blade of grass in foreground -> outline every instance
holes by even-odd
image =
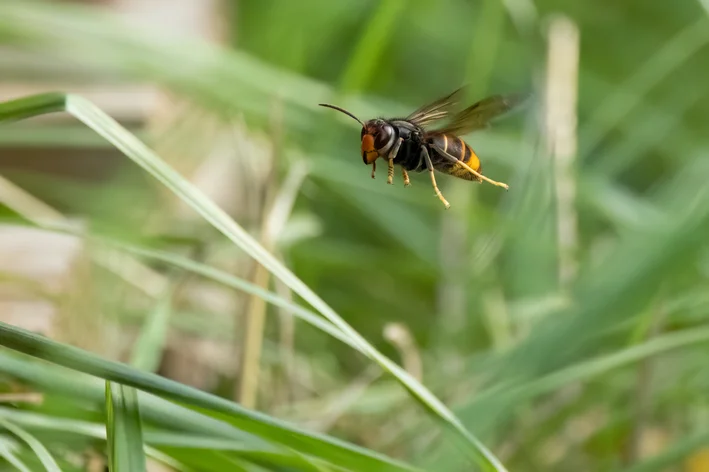
[[[133,388],[107,381],[106,386],[106,431],[109,462],[109,471],[114,472],[146,472],[146,463],[143,448],[142,430],[137,395]]]
[[[244,453],[247,458],[255,454],[263,459],[274,458],[273,466],[289,465],[305,472],[317,472],[316,468],[309,466],[313,458],[304,459],[292,450],[266,440],[210,416],[206,416],[184,406],[173,403],[166,399],[139,390],[138,395],[140,404],[141,418],[154,429],[159,428],[171,431],[178,431],[193,437],[208,437],[217,439]],[[27,355],[0,349],[0,363],[4,374],[38,390],[52,394],[64,399],[70,399],[85,408],[103,407],[105,403],[105,383],[94,377],[35,359],[30,359]],[[32,426],[49,427],[46,423],[28,423],[16,415],[11,416],[7,409],[0,408],[0,416],[18,424],[28,427]],[[102,424],[99,431],[92,431],[87,434],[106,440],[106,427]],[[67,432],[86,434],[86,429],[77,432],[71,427],[67,427]],[[144,440],[151,445],[151,434],[146,432]],[[149,448],[145,450],[151,457],[158,459]]]
[[[453,432],[454,438],[471,460],[486,470],[507,471],[501,462],[474,436],[467,430],[456,416],[433,394],[409,374],[371,345],[314,292],[205,195],[173,169],[133,135],[91,103],[80,97],[55,93],[23,98],[0,104],[0,120],[14,120],[56,111],[62,108],[98,133],[176,194],[223,234],[267,269],[291,289],[310,304],[352,341],[356,348],[395,377],[406,389],[439,422],[449,431]]]
[[[275,469],[287,467],[304,472],[319,472],[318,462],[328,465],[325,460],[304,456],[296,451],[268,441],[229,424],[146,392],[138,391],[141,419],[152,427],[150,431],[144,431],[144,443],[151,445],[145,448],[146,454],[154,459],[172,466],[176,470],[184,470],[182,466],[178,467],[173,464],[175,458],[170,459],[156,449],[170,446],[181,447],[183,442],[172,440],[155,442],[154,434],[158,431],[179,431],[180,438],[192,438],[194,447],[221,449],[223,453],[235,454],[249,461],[262,464]],[[23,354],[0,349],[0,363],[3,373],[33,388],[63,399],[69,399],[84,408],[102,408],[105,404],[105,381],[85,374],[31,358]],[[89,425],[84,422],[71,422],[65,418],[53,419],[39,413],[32,415],[15,410],[0,408],[0,417],[29,429],[60,431],[106,440],[106,424]],[[193,438],[215,438],[208,444]],[[345,466],[337,471],[348,471]]]
[[[310,467],[306,458],[281,453],[270,447],[264,448],[254,448],[232,440],[219,438],[209,435],[196,435],[185,431],[175,432],[153,428],[144,432],[143,439],[145,444],[144,449],[147,455],[164,463],[174,462],[171,458],[174,454],[164,455],[157,450],[184,450],[188,455],[188,459],[182,461],[187,466],[193,465],[200,459],[194,456],[194,452],[211,451],[229,457],[239,457],[250,462],[263,464],[270,468],[290,468],[302,471],[320,472],[320,468]],[[53,416],[50,414],[0,407],[0,418],[21,426],[31,431],[56,433],[105,440],[107,431],[104,424]]]
[[[29,468],[18,458],[16,453],[17,447],[15,442],[11,442],[9,438],[0,436],[0,456],[4,459],[10,464],[17,470],[21,472],[31,472]]]
[[[245,409],[238,404],[151,373],[143,372],[124,364],[105,360],[86,351],[56,342],[44,337],[0,322],[0,345],[64,367],[142,390],[196,409],[201,412],[220,419],[226,419],[240,429],[292,448],[302,453],[321,458],[354,471],[380,471],[393,472],[417,470],[373,452],[324,435],[307,432],[263,414]]]
[[[20,427],[4,419],[0,418],[0,425],[25,442],[33,451],[37,456],[47,472],[61,472],[61,470],[57,463],[49,452],[42,443],[29,433]]]

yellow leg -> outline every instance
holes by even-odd
[[[372,168],[371,177],[373,179],[375,178],[376,166],[376,162],[375,160],[372,164]]]
[[[393,160],[391,157],[388,161],[388,172],[387,183],[389,184],[393,184],[394,167]]]
[[[402,167],[402,173],[404,182],[404,186],[406,187],[410,186],[410,181],[409,176],[405,168]]]
[[[450,205],[444,197],[438,188],[437,185],[433,169],[429,169],[429,173],[431,178],[432,184],[436,193],[436,195],[439,199],[444,205],[446,209],[450,209]]]
[[[438,188],[437,185],[434,173],[434,168],[427,149],[426,147],[422,147],[421,151],[421,155],[425,162],[431,178],[432,184],[434,188],[436,195],[439,199],[444,205],[446,210],[450,208],[450,205],[444,197]]]
[[[465,163],[461,161],[458,161],[459,166],[460,165],[477,177],[491,184],[496,186],[501,187],[507,190],[509,189],[509,185],[505,183],[492,180],[474,170],[469,166]]]
[[[461,166],[477,177],[493,185],[504,188],[508,191],[509,186],[505,183],[495,181],[486,177],[473,169],[465,163],[457,159],[449,154],[443,149],[437,146],[435,148],[437,152],[451,162],[459,164]]]

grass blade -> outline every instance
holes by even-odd
[[[57,463],[49,452],[41,442],[22,428],[4,419],[0,418],[0,425],[25,442],[31,448],[43,465],[46,471],[51,472],[61,472],[61,470]]]
[[[33,117],[40,115],[57,112],[65,111],[65,96],[60,93],[48,93],[2,103],[0,107],[0,122],[11,122]]]
[[[114,472],[145,472],[146,468],[145,456],[143,450],[142,429],[137,395],[134,389],[108,381],[106,381],[106,409],[107,415],[106,428],[109,462],[109,471]]]
[[[102,407],[105,403],[105,383],[96,378],[74,371],[67,370],[60,367],[31,359],[22,354],[0,351],[0,363],[5,374],[25,384],[44,391],[54,393],[64,398],[69,398],[83,406]],[[141,416],[147,424],[171,430],[183,431],[190,434],[215,437],[225,439],[241,446],[258,450],[269,447],[273,450],[278,450],[277,446],[271,445],[249,433],[239,430],[232,426],[161,398],[144,392],[138,392],[141,409]],[[19,419],[5,415],[9,420],[22,424]],[[101,437],[105,439],[105,426],[100,431]]]
[[[130,364],[139,369],[151,372],[155,372],[159,366],[162,353],[167,340],[167,336],[169,328],[170,315],[172,308],[172,300],[175,288],[175,283],[171,282],[159,299],[153,309],[148,315],[144,325],[134,345]]]
[[[173,401],[195,407],[204,413],[220,417],[228,417],[230,422],[241,429],[295,449],[301,452],[328,460],[336,464],[348,466],[351,470],[394,471],[405,471],[414,469],[367,450],[327,436],[306,432],[263,414],[245,409],[237,404],[224,399],[151,373],[142,372],[127,365],[102,359],[86,351],[56,342],[35,334],[0,322],[0,345],[25,353],[52,363],[151,393]]]
[[[379,2],[378,7],[369,21],[363,23],[364,31],[357,44],[354,52],[341,79],[341,87],[345,92],[357,91],[365,87],[375,74],[377,66],[386,49],[398,20],[402,12],[406,6],[406,2],[399,0],[386,0]]]
[[[16,452],[17,447],[15,443],[10,441],[9,438],[0,436],[0,457],[4,458],[10,464],[15,467],[15,469],[21,472],[31,472],[29,468],[17,457]]]
[[[336,327],[313,312],[299,305],[285,299],[256,285],[215,268],[194,261],[186,257],[171,253],[127,244],[101,238],[102,242],[115,246],[122,250],[140,257],[160,261],[204,277],[221,284],[247,293],[257,295],[275,306],[286,309],[302,320],[322,331],[350,346],[357,350],[356,345]]]
[[[231,440],[208,435],[194,434],[182,431],[178,433],[159,429],[152,429],[143,433],[144,449],[147,455],[166,463],[171,462],[170,456],[159,452],[157,448],[161,450],[170,449],[183,449],[188,452],[207,451],[219,452],[241,457],[247,461],[264,464],[273,467],[293,467],[299,470],[317,472],[317,464],[310,462],[305,458],[296,454],[283,453],[270,446],[262,447],[248,445]],[[46,432],[55,432],[86,437],[93,439],[106,440],[107,434],[107,428],[103,424],[61,417],[56,417],[46,414],[0,407],[0,418],[21,425],[27,429]]]

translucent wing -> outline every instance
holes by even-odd
[[[449,134],[462,135],[479,129],[486,128],[491,120],[516,107],[525,101],[529,96],[525,94],[511,94],[509,95],[497,95],[486,98],[477,102],[456,114],[453,118],[451,122],[442,128],[430,131],[433,134]]]
[[[448,117],[453,106],[455,106],[460,95],[464,88],[461,87],[450,94],[435,101],[421,107],[404,119],[419,126],[423,127],[429,124],[442,119]]]

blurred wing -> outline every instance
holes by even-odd
[[[477,102],[455,115],[450,123],[443,128],[431,131],[431,133],[438,134],[449,134],[462,135],[479,129],[486,128],[491,120],[511,110],[519,105],[529,97],[525,94],[512,94],[510,95],[497,95],[486,98]]]
[[[404,119],[417,125],[423,127],[429,124],[447,117],[450,113],[451,108],[456,105],[458,97],[464,88],[463,86],[450,94],[433,102],[423,106]]]

